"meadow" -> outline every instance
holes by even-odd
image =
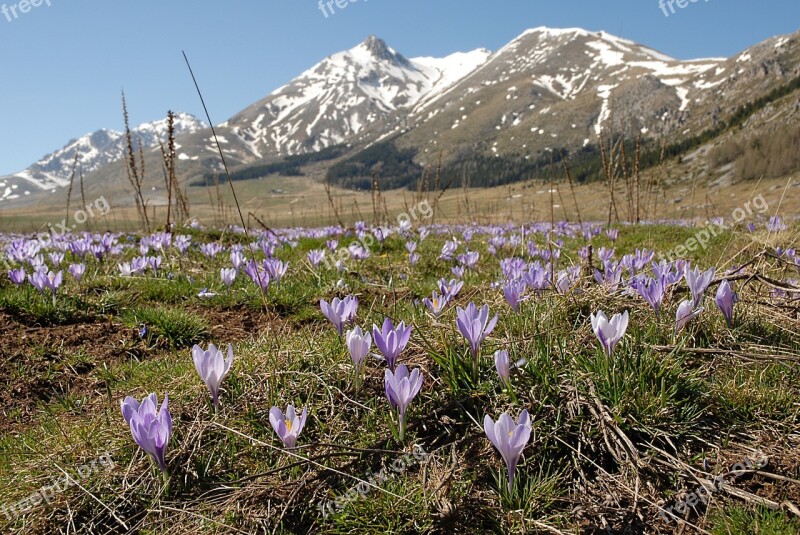
[[[0,277],[0,331],[3,335],[0,428],[0,530],[10,533],[619,533],[794,534],[800,532],[800,433],[800,259],[794,249],[800,230],[796,222],[760,215],[720,231],[701,247],[687,248],[699,229],[687,221],[610,225],[582,222],[455,224],[427,219],[422,216],[375,225],[263,228],[183,226],[152,233],[72,232],[45,240],[21,233],[0,236],[7,264]]]

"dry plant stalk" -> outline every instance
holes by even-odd
[[[176,165],[177,159],[175,137],[175,114],[171,111],[167,111],[167,117],[168,121],[167,126],[167,147],[160,143],[162,157],[166,191],[168,196],[166,224],[166,228],[169,229],[173,220],[172,216],[174,203],[174,220],[177,222],[183,222],[189,215],[189,206],[187,197],[181,189],[177,176]]]
[[[74,179],[75,177],[78,164],[79,157],[79,153],[76,151],[69,180],[69,184],[66,203],[66,215],[65,219],[70,219],[70,205]]]
[[[332,209],[337,221],[342,228],[346,227],[345,226],[342,221],[339,211],[336,206],[331,192],[331,187],[330,176],[327,176],[325,183],[325,190],[328,200],[330,208]]]
[[[574,183],[565,157],[562,152],[562,162],[564,169],[570,188],[571,193],[575,207],[579,224],[582,225],[582,221],[579,204],[576,195],[574,187]]]
[[[143,227],[145,232],[150,232],[150,224],[147,212],[146,202],[142,194],[142,190],[144,175],[144,161],[143,150],[141,140],[138,140],[140,162],[141,168],[137,163],[132,134],[129,125],[129,118],[125,95],[123,91],[122,96],[122,102],[126,142],[126,171],[128,180],[133,189],[136,206],[141,226]]]

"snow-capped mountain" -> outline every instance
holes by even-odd
[[[577,29],[534,28],[525,32],[498,51],[474,71],[449,89],[424,103],[409,118],[409,126],[397,142],[420,149],[422,162],[443,152],[452,158],[479,151],[489,155],[526,154],[532,157],[553,150],[575,151],[590,144],[597,145],[601,136],[624,134],[632,139],[641,133],[645,139],[667,139],[671,142],[716,126],[717,121],[733,114],[737,108],[765,94],[800,74],[798,35],[773,38],[733,58],[717,58],[679,61],[642,45],[604,33]]]
[[[417,106],[443,92],[486,61],[490,55],[489,51],[481,49],[466,53],[457,53],[444,58],[423,58],[407,59],[376,37],[372,36],[352,49],[332,55],[302,74],[297,78],[235,116],[223,125],[245,142],[255,157],[260,158],[272,155],[287,155],[320,150],[329,146],[350,141],[367,127],[378,124],[382,129],[394,124]]]
[[[536,28],[525,32],[493,55],[489,60],[445,94],[421,107],[412,119],[415,129],[407,136],[429,149],[438,151],[442,143],[471,147],[482,141],[491,141],[492,152],[540,151],[550,147],[579,147],[596,141],[601,133],[615,131],[662,133],[671,131],[686,111],[705,96],[702,92],[725,78],[724,58],[681,62],[633,42],[604,33],[575,29]]]
[[[0,199],[13,199],[33,190],[51,189],[68,185],[77,153],[79,166],[83,174],[87,175],[123,158],[126,148],[126,137],[123,132],[112,130],[102,129],[70,141],[62,148],[47,155],[23,171],[4,177],[0,177]],[[130,130],[135,144],[141,141],[143,149],[148,149],[166,141],[167,133],[167,118],[142,124]],[[186,113],[176,113],[174,125],[177,137],[192,133],[207,127],[205,123]]]
[[[440,57],[407,58],[374,36],[351,49],[330,56],[217,127],[218,138],[229,166],[235,169],[277,162],[286,156],[312,153],[333,145],[345,146],[348,157],[383,140],[415,153],[415,163],[425,164],[441,157],[445,168],[452,163],[477,157],[546,158],[548,152],[596,151],[602,136],[619,135],[672,144],[725,123],[747,105],[783,89],[800,76],[800,33],[771,38],[733,57],[684,61],[673,59],[646,46],[605,33],[577,29],[534,28],[525,32],[494,53],[482,49]],[[103,130],[76,140],[15,176],[0,178],[0,200],[21,196],[24,189],[51,188],[66,184],[76,150],[81,154],[81,165],[88,184],[107,189],[114,183],[124,184],[123,134]],[[219,155],[209,128],[192,117],[181,114],[178,126],[178,173],[183,179],[220,171]],[[800,100],[792,89],[754,117],[743,136],[773,130],[800,118]],[[137,127],[135,134],[150,148],[165,135],[165,120]],[[146,167],[152,170],[160,167],[160,151],[145,150]],[[314,169],[314,177],[322,176],[331,162],[322,161]],[[360,166],[369,178],[374,163]],[[151,179],[156,194],[161,180]]]

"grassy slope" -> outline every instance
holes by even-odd
[[[342,277],[348,291],[337,289],[337,273],[309,268],[304,252],[325,245],[309,239],[277,255],[292,262],[286,279],[267,293],[269,313],[259,313],[260,297],[252,284],[239,278],[228,295],[217,279],[222,259],[210,264],[196,252],[185,258],[169,252],[160,279],[119,279],[113,265],[92,265],[80,292],[72,280],[55,308],[32,292],[20,293],[3,278],[0,288],[1,307],[32,333],[79,321],[112,323],[120,335],[96,343],[119,345],[119,358],[87,369],[91,387],[66,391],[31,408],[5,407],[0,453],[0,505],[18,502],[56,477],[108,452],[115,468],[97,472],[11,524],[0,516],[0,530],[23,533],[70,532],[99,533],[124,531],[121,524],[142,533],[357,533],[604,532],[670,532],[675,526],[658,518],[656,505],[668,504],[699,485],[697,478],[726,473],[732,465],[759,449],[771,459],[765,471],[794,479],[790,482],[752,475],[727,479],[733,485],[777,502],[798,499],[797,423],[800,386],[797,310],[765,304],[769,288],[756,282],[742,288],[736,327],[729,331],[709,297],[706,311],[674,345],[671,319],[684,290],[668,298],[660,320],[639,298],[612,295],[584,280],[584,291],[566,297],[547,293],[527,301],[515,315],[490,283],[500,277],[497,261],[485,252],[485,238],[477,236],[470,245],[482,253],[478,271],[467,273],[465,288],[437,321],[414,303],[434,290],[436,278],[449,274],[449,265],[435,259],[444,239],[431,236],[420,244],[421,263],[410,268],[400,239],[393,238]],[[387,316],[414,324],[411,342],[400,361],[423,368],[426,383],[411,407],[408,436],[403,444],[392,437],[380,363],[371,360],[360,392],[351,387],[349,358],[334,330],[318,310],[318,300],[350,292],[359,296],[358,325],[370,326]],[[172,478],[168,495],[146,456],[135,446],[119,412],[119,399],[169,392],[175,430],[167,456]],[[508,409],[515,418],[523,406],[530,410],[534,431],[521,468],[522,498],[503,497],[495,480],[503,464],[477,422]],[[724,492],[715,495],[708,514],[687,513],[687,520],[713,533],[795,533],[800,526],[788,513],[767,511]],[[462,361],[468,350],[455,327],[455,307],[471,302],[488,303],[501,320],[484,345],[477,385],[442,364]],[[235,367],[225,383],[220,414],[210,411],[206,389],[193,369],[188,346],[198,340],[235,344]],[[771,236],[727,233],[713,241],[708,251],[694,255],[701,266],[725,269],[756,257],[765,246],[793,242],[793,235]],[[369,473],[377,473],[410,451],[416,443],[429,455],[326,519],[319,513],[319,504],[343,495]],[[603,357],[591,332],[588,314],[600,308],[612,312],[630,309],[631,325],[612,362]],[[309,408],[310,416],[295,453],[284,452],[268,423],[269,407],[290,403]],[[623,229],[616,247],[619,256],[641,246],[669,250],[693,234],[688,228],[646,227]],[[513,376],[513,390],[502,389],[489,355],[500,347],[528,363]],[[90,360],[90,348],[60,352],[49,372],[57,377],[74,373],[76,363]],[[53,353],[52,342],[39,341],[16,371],[22,378],[37,359]],[[787,273],[775,260],[760,257],[751,268],[782,280]],[[572,259],[581,240],[567,240],[563,256]],[[208,301],[195,296],[204,286],[221,294]],[[253,319],[249,324],[221,321],[222,314]],[[150,328],[143,341],[133,334],[143,322]],[[611,245],[605,237],[597,237],[595,246]]]

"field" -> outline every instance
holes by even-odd
[[[436,217],[427,200],[393,197],[386,227],[361,223],[313,228],[310,215],[290,229],[285,218],[220,230],[197,223],[158,233],[76,233],[45,240],[6,233],[0,240],[9,260],[0,277],[0,331],[3,335],[0,428],[0,530],[5,533],[631,533],[794,534],[800,532],[800,259],[795,252],[800,227],[790,218],[771,217],[786,196],[785,184],[773,184],[762,199],[771,209],[709,227],[688,222],[600,225],[608,201],[597,199],[597,208],[561,189],[569,213],[551,211],[550,192],[533,192],[548,209],[533,213],[521,201],[517,216],[482,200],[484,214],[470,213],[456,191],[442,198]],[[505,412],[517,427],[491,437],[522,454],[501,456],[486,431],[486,416],[495,422]],[[731,214],[754,194],[751,187],[715,204],[716,213]],[[195,364],[212,342],[223,351],[203,381]],[[308,413],[303,423],[283,413],[289,404]],[[373,335],[365,358],[356,326]],[[238,192],[248,211],[259,211],[245,187]],[[363,220],[374,219],[369,195],[364,195]],[[143,402],[130,426],[131,412],[152,392],[158,405]],[[403,365],[413,372],[409,386],[401,381]],[[234,359],[220,379],[230,343]],[[575,222],[574,206],[584,206],[583,223]],[[472,304],[489,312],[469,319]],[[215,384],[220,384],[218,404],[211,402]],[[328,215],[318,195],[320,222]],[[168,395],[168,407],[149,415]],[[422,376],[421,390],[414,392],[416,372]],[[387,375],[401,382],[396,393]],[[611,321],[597,323],[602,310]]]

